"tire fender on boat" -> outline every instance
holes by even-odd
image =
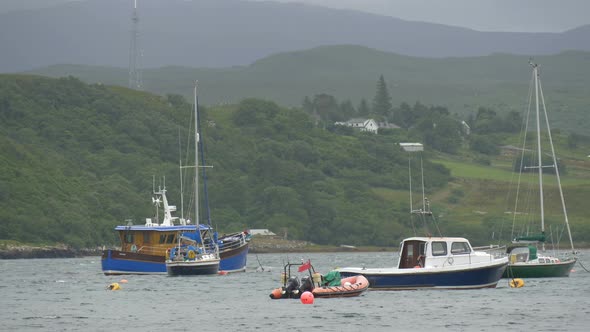
[[[510,280],[509,285],[512,288],[520,288],[524,286],[524,280],[519,278],[515,278]]]

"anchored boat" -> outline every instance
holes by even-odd
[[[332,271],[324,276],[317,272],[315,270],[309,261],[305,263],[295,264],[287,263],[284,267],[284,271],[282,275],[282,287],[274,289],[269,296],[273,299],[300,298],[303,293],[307,291],[311,292],[315,298],[352,297],[359,296],[369,288],[369,282],[363,275],[356,275],[342,278],[338,271]],[[307,271],[307,275],[300,277],[291,271],[291,267],[297,267],[297,272],[303,272]]]
[[[218,274],[220,261],[219,250],[218,244],[211,233],[200,228],[199,215],[199,189],[200,191],[199,182],[199,149],[202,145],[199,133],[199,119],[197,89],[197,85],[195,82],[194,95],[194,116],[195,162],[194,193],[195,197],[194,201],[195,223],[199,232],[200,241],[195,242],[195,247],[190,248],[182,245],[179,241],[177,246],[172,248],[165,262],[168,275],[172,276],[181,275],[205,275]],[[206,181],[205,172],[203,168],[204,188],[206,194]],[[211,226],[210,217],[206,226]]]
[[[121,250],[109,249],[103,250],[101,262],[103,273],[107,275],[136,274],[168,274],[166,266],[167,254],[172,247],[177,247],[179,252],[188,246],[200,247],[202,255],[215,253],[219,260],[217,264],[219,270],[226,272],[238,272],[245,271],[250,238],[250,234],[246,231],[238,232],[220,236],[212,229],[207,206],[207,224],[199,223],[198,200],[198,189],[196,189],[195,212],[195,222],[191,223],[188,218],[172,216],[177,209],[175,205],[170,205],[167,198],[165,185],[156,191],[154,186],[152,201],[156,209],[156,218],[146,218],[145,225],[122,225],[115,228],[119,235]],[[190,168],[198,169],[198,149],[202,147],[202,142],[199,138],[198,132],[198,105],[195,85],[195,154],[196,164]],[[186,267],[193,264],[175,262],[170,266],[175,265]],[[195,187],[198,188],[199,174],[195,174]],[[206,185],[205,180],[205,198],[207,198]],[[203,179],[207,179],[203,170]],[[181,165],[181,175],[183,168],[188,168]],[[204,160],[202,152],[200,159]],[[163,211],[162,221],[160,215]]]
[[[492,288],[496,286],[508,264],[507,258],[497,258],[485,252],[474,251],[467,239],[455,237],[414,237],[405,239],[401,244],[400,253],[397,267],[374,268],[356,267],[347,267],[338,269],[342,276],[363,275],[368,280],[371,289],[380,290],[399,290],[433,288],[442,289],[461,289]]]
[[[475,251],[467,239],[458,237],[413,237],[407,238],[401,242],[397,266],[380,268],[348,267],[337,269],[341,274],[346,277],[362,274],[368,280],[371,289],[384,290],[397,290],[431,288],[450,289],[465,289],[495,287],[507,266],[509,260],[505,257],[497,258],[485,252]],[[413,209],[411,193],[411,166],[410,171],[410,212],[426,219],[426,217],[433,218],[428,201],[424,195],[424,178],[422,174],[422,209]],[[411,153],[423,151],[423,145],[419,143],[399,143],[406,152]]]
[[[507,248],[507,252],[510,261],[508,267],[504,273],[504,277],[511,278],[568,277],[577,260],[568,219],[567,211],[560,178],[560,170],[554,147],[542,90],[538,63],[529,62],[533,69],[529,92],[529,108],[527,112],[525,129],[523,133],[523,143],[519,165],[519,178],[513,216],[513,224],[517,223],[517,216],[529,216],[525,222],[530,222],[530,217],[534,215],[540,222],[540,234],[525,234],[514,238],[513,245]],[[560,199],[562,216],[571,248],[571,255],[560,258],[538,253],[539,249],[544,250],[544,244],[546,240],[545,227],[545,209],[544,176],[551,172],[554,176]],[[538,189],[538,204],[534,204],[528,201],[524,204],[519,204],[519,196],[526,196],[520,192],[520,183],[523,177],[523,173],[532,170],[531,177],[537,177]],[[531,117],[531,108],[533,96],[534,91],[535,106],[534,117],[536,128],[536,149],[530,150],[524,148],[527,142],[528,124]],[[542,150],[542,137],[546,138],[545,142],[549,143],[550,149],[547,153]],[[533,211],[517,212],[522,206],[533,207],[539,210]],[[543,121],[546,126],[546,131],[544,135],[541,134],[541,125]],[[551,156],[550,160],[544,160],[543,155]],[[528,160],[535,165],[525,166]],[[543,113],[541,117],[540,105],[542,105]],[[548,162],[552,165],[543,165]]]

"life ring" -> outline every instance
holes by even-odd
[[[509,286],[512,288],[520,288],[524,286],[524,280],[519,278],[515,278],[511,280],[510,279]]]
[[[194,260],[196,258],[196,254],[194,250],[189,250],[187,254],[187,257],[192,260],[193,258]]]
[[[449,265],[453,265],[454,261],[453,257],[449,257],[447,260],[447,261]]]

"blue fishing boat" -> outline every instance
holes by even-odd
[[[140,274],[167,274],[165,262],[170,249],[180,241],[182,245],[190,246],[202,242],[200,234],[212,231],[213,239],[218,243],[220,260],[219,270],[229,272],[240,272],[245,271],[248,257],[250,235],[247,231],[237,232],[220,236],[209,226],[205,224],[194,225],[190,220],[172,216],[177,207],[168,204],[165,187],[153,192],[158,197],[153,200],[162,205],[164,212],[163,220],[159,222],[157,218],[147,218],[144,225],[121,225],[114,227],[120,238],[120,249],[107,249],[102,251],[102,270],[105,275]],[[160,210],[160,204],[155,209]]]
[[[152,201],[157,209],[155,219],[147,218],[144,225],[122,225],[115,228],[119,235],[121,250],[108,249],[103,251],[101,260],[103,273],[107,275],[130,274],[148,274],[167,273],[171,275],[184,274],[210,274],[218,271],[229,272],[238,272],[245,271],[246,267],[250,236],[247,231],[232,233],[219,237],[211,226],[207,196],[207,184],[204,168],[202,172],[204,181],[205,200],[207,216],[207,223],[199,223],[199,202],[198,193],[199,189],[198,160],[199,150],[204,165],[203,144],[199,137],[198,104],[196,86],[195,84],[195,167],[195,202],[195,222],[185,218],[173,216],[177,206],[170,205],[167,198],[165,185],[153,191]],[[195,257],[188,257],[190,247],[199,248],[193,252]],[[175,253],[183,252],[187,254],[181,260],[179,255],[174,256]],[[163,210],[163,218],[160,223],[160,206]],[[182,169],[187,168],[180,165],[182,185]]]

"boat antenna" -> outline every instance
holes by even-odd
[[[421,168],[422,173],[421,177],[422,185],[422,208],[418,209],[414,209],[412,201],[413,201],[411,180],[411,152],[423,152],[423,144],[419,143],[398,143],[404,151],[408,152],[408,157],[409,161],[408,163],[409,175],[410,197],[410,214],[418,214],[423,216],[432,214],[427,206],[427,200],[425,197],[424,186],[423,163],[422,158],[422,154],[420,154]],[[424,225],[428,233],[428,228],[426,222]],[[415,227],[412,222],[412,227]],[[417,231],[414,229],[414,234]]]

